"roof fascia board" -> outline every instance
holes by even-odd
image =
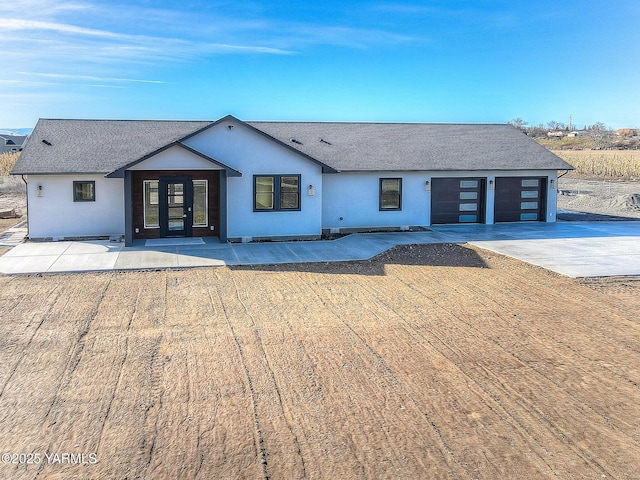
[[[20,176],[19,175],[44,176],[73,176],[94,175],[102,175],[106,177],[108,176],[104,171],[100,172],[15,172],[11,171],[10,175]]]
[[[418,173],[441,172],[484,172],[488,173],[495,172],[522,171],[542,171],[555,172],[563,170],[574,170],[574,167],[568,168],[534,168],[531,167],[527,168],[504,168],[478,169],[474,168],[454,169],[447,168],[443,169],[436,168],[420,169],[408,169],[408,170],[393,168],[383,170],[377,169],[345,170],[341,170],[337,173],[378,173],[397,172]]]
[[[277,144],[282,146],[296,154],[321,166],[322,170],[322,173],[338,173],[338,171],[315,158],[275,138],[263,131],[245,122],[230,114],[229,114],[199,130],[188,135],[179,140],[182,142],[226,121],[232,121],[237,123]]]

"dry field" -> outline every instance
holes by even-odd
[[[18,152],[16,153],[4,153],[0,154],[0,176],[5,176],[9,175],[18,158],[21,154]]]
[[[640,178],[640,150],[551,150],[557,155],[572,165],[576,169],[576,173],[592,177],[621,178],[625,179],[636,178]]]
[[[0,479],[259,479],[361,479],[436,479],[640,478],[640,373],[639,282],[633,279],[580,283],[513,260],[473,248],[450,245],[403,247],[369,262],[250,268],[225,268],[54,276],[0,277],[0,352],[0,454]]]

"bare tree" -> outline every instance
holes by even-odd
[[[604,123],[600,122],[596,122],[596,123],[585,128],[595,133],[603,133],[608,131],[608,129]]]
[[[567,126],[564,123],[556,121],[551,121],[547,123],[548,128],[553,131],[567,130]]]
[[[516,118],[506,122],[521,130],[525,130],[525,128],[524,127],[528,125],[528,122],[519,117]]]

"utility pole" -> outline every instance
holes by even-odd
[[[573,131],[572,118],[572,114],[570,114],[569,131]]]

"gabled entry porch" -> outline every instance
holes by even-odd
[[[186,171],[150,170],[136,170],[125,172],[125,203],[127,210],[125,217],[125,242],[127,246],[133,245],[133,240],[159,238],[182,237],[219,237],[221,241],[226,241],[226,218],[220,214],[226,211],[226,172],[222,170],[190,170]]]

